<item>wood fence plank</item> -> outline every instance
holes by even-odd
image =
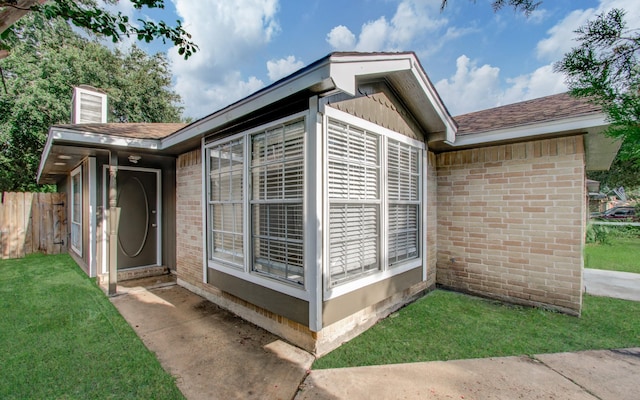
[[[55,225],[53,217],[54,213],[53,212],[52,200],[52,196],[47,196],[44,202],[46,219],[45,222],[45,240],[46,254],[54,254],[54,247],[53,242]]]
[[[34,193],[24,193],[24,214],[23,225],[25,230],[24,235],[24,251],[25,255],[34,253],[33,248],[32,232],[33,228],[32,217],[32,206],[34,197]]]
[[[32,224],[31,237],[32,246],[31,249],[32,253],[40,251],[40,231],[41,227],[40,212],[40,204],[39,197],[40,193],[33,193],[33,201],[31,207],[31,226]]]
[[[9,209],[9,219],[10,239],[9,258],[13,259],[17,257],[17,242],[18,244],[16,221],[16,214],[17,210],[16,201],[16,197],[17,197],[15,192],[11,192],[8,199]]]
[[[16,258],[24,258],[25,254],[25,238],[26,228],[24,222],[25,196],[25,192],[17,192],[16,195],[16,211],[15,215],[16,233]]]
[[[46,254],[55,254],[66,252],[68,248],[67,237],[67,220],[65,203],[67,196],[63,193],[17,193],[9,192],[3,194],[0,204],[0,258],[19,258],[31,253],[40,251]]]
[[[4,260],[4,252],[7,246],[7,237],[5,223],[5,215],[4,208],[5,210],[4,197],[4,193],[1,193],[2,199],[0,199],[0,258]]]

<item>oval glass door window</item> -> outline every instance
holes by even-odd
[[[140,255],[144,248],[148,238],[149,232],[149,221],[150,217],[149,206],[149,197],[142,182],[136,176],[132,176],[124,182],[119,191],[118,196],[118,206],[121,210],[118,233],[118,239],[121,251],[130,258],[134,258]]]

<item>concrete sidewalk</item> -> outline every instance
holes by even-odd
[[[640,301],[640,274],[584,268],[584,278],[585,292],[592,295],[617,298],[636,301]]]
[[[295,399],[299,400],[316,399],[410,399],[560,399],[619,400],[640,398],[640,348],[615,351],[593,351],[538,355],[534,357],[512,357],[404,364],[324,370],[313,370],[305,381]]]
[[[160,278],[151,278],[145,281],[130,282],[120,286],[118,296],[110,299],[168,372],[177,378],[178,387],[188,399],[391,399],[636,399],[640,398],[640,349],[538,355],[534,357],[512,357],[389,365],[366,367],[309,371],[314,356],[282,341],[277,337],[212,304],[194,293]]]

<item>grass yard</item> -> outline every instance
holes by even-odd
[[[393,314],[356,338],[316,361],[312,368],[317,369],[412,362],[536,354],[593,349],[640,347],[640,302],[636,302],[585,295],[582,317],[578,318],[539,309],[509,305],[452,292],[437,290]]]
[[[184,399],[173,378],[162,369],[154,354],[149,351],[97,286],[78,267],[67,254],[56,256],[32,255],[20,260],[0,260],[0,350],[0,399],[48,398],[83,399]]]
[[[616,238],[610,238],[608,244],[587,244],[585,248],[585,268],[599,269],[626,272],[640,273],[640,237],[618,237]]]

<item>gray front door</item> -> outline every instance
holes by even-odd
[[[158,171],[151,171],[118,169],[117,178],[118,195],[117,206],[121,208],[121,212],[118,231],[118,269],[122,269],[145,266],[154,266],[159,264],[158,255],[158,217],[159,213],[158,206]]]

